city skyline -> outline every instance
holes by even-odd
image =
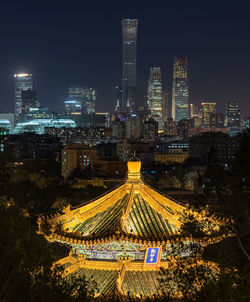
[[[223,111],[227,102],[232,100],[241,104],[243,115],[250,115],[249,100],[249,63],[244,59],[250,48],[248,18],[247,10],[235,8],[229,4],[226,8],[219,3],[216,8],[213,3],[207,4],[206,10],[202,9],[191,4],[160,4],[157,8],[146,3],[142,9],[138,3],[131,10],[123,5],[119,8],[114,6],[109,13],[110,3],[101,15],[102,5],[97,8],[89,4],[87,9],[88,15],[84,21],[75,21],[69,28],[65,18],[67,9],[74,12],[77,16],[77,9],[83,8],[81,4],[77,4],[75,8],[69,7],[63,1],[57,11],[54,4],[49,12],[42,7],[27,7],[25,2],[15,8],[13,4],[4,4],[5,15],[1,21],[5,30],[2,36],[1,64],[0,111],[14,111],[14,91],[13,74],[20,72],[28,72],[33,74],[34,82],[34,88],[38,93],[40,103],[58,111],[62,110],[69,86],[79,83],[96,88],[98,92],[97,111],[112,111],[115,106],[115,86],[121,85],[121,75],[122,65],[121,61],[122,47],[121,20],[125,18],[135,18],[139,19],[138,36],[138,73],[139,85],[144,85],[148,77],[148,70],[150,66],[160,66],[162,71],[162,84],[164,90],[171,91],[171,83],[172,63],[175,56],[183,55],[188,57],[189,71],[190,103],[197,104],[205,100],[213,100],[217,103],[218,112]],[[26,39],[20,38],[20,30],[16,24],[22,19],[30,29]],[[70,35],[73,39],[80,34],[81,38],[77,48],[67,45],[65,36]],[[181,8],[181,18],[178,26],[174,28],[171,22],[177,17],[176,8]],[[90,20],[96,12],[100,20],[95,23]],[[190,13],[188,18],[184,16],[185,9]],[[165,8],[172,12],[172,16],[165,12]],[[234,15],[234,23],[229,23]],[[25,19],[28,13],[32,17]],[[105,27],[108,29],[104,36]],[[105,24],[102,29],[100,24]],[[185,23],[187,27],[183,30]]]

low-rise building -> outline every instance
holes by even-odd
[[[241,136],[240,135],[232,137],[226,134],[219,132],[209,132],[194,136],[189,139],[189,157],[194,160],[198,163],[202,164],[206,163],[209,150],[214,150],[216,156],[221,163],[227,164],[231,160],[235,158],[235,155],[238,150],[240,144],[240,140]]]
[[[61,155],[62,153],[61,160],[62,158],[61,169],[61,173],[64,178],[68,178],[74,169],[77,168],[84,169],[88,167],[93,167],[93,164],[97,157],[97,150],[95,149],[88,148],[83,144],[69,144],[63,149]]]
[[[154,159],[156,164],[162,164],[179,163],[183,163],[188,157],[188,152],[181,149],[177,149],[173,150],[168,150],[168,152],[162,153],[155,152],[154,155]]]

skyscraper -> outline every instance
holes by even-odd
[[[190,116],[191,118],[196,117],[198,117],[199,112],[198,107],[198,106],[194,104],[190,104]]]
[[[40,104],[39,103],[37,99],[37,92],[33,90],[23,90],[21,93],[22,104],[22,108],[21,109],[22,113],[26,113],[29,112],[30,108],[38,108]]]
[[[152,118],[158,122],[158,128],[159,130],[163,130],[163,121],[162,106],[163,108],[162,99],[162,89],[161,76],[161,72],[160,67],[151,67],[150,70],[150,75],[148,84],[147,105],[151,118]]]
[[[169,116],[169,92],[164,90],[162,90],[162,107],[163,113],[162,112],[163,125],[166,122]]]
[[[173,77],[172,100],[172,116],[173,120],[178,122],[182,119],[186,119],[189,118],[189,92],[188,87],[187,64],[187,57],[176,57],[174,60]]]
[[[17,120],[22,112],[22,91],[28,90],[32,90],[32,74],[24,73],[19,73],[21,74],[16,74],[14,75],[15,81],[15,112],[16,118]]]
[[[122,95],[122,88],[118,86],[115,87],[116,97],[116,104],[115,111],[119,112],[120,110],[121,112]]]
[[[138,19],[124,19],[121,21],[122,25],[122,36],[123,40],[122,59],[122,102],[121,111],[133,111],[135,107],[135,103],[136,87],[137,83],[136,78],[136,45],[137,35]]]
[[[216,103],[214,102],[203,102],[202,104],[201,102],[202,119],[202,123],[204,127],[209,128],[212,126],[212,114],[216,113]]]
[[[225,116],[225,125],[229,130],[233,129],[238,130],[236,129],[240,129],[241,125],[240,116],[240,105],[236,102],[227,102]]]

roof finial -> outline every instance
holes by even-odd
[[[134,149],[134,158],[136,158],[136,151]]]

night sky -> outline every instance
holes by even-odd
[[[0,12],[0,111],[14,111],[14,73],[31,72],[34,77],[34,87],[38,92],[39,100],[42,106],[47,106],[56,111],[63,111],[63,102],[67,96],[69,86],[77,84],[96,88],[98,94],[97,111],[113,110],[115,103],[115,86],[121,84],[121,57],[122,51],[121,18],[139,18],[137,57],[138,83],[143,86],[149,75],[149,66],[160,66],[162,70],[163,88],[170,90],[172,85],[172,66],[174,56],[188,56],[190,102],[197,103],[204,101],[217,101],[219,111],[224,112],[225,102],[234,100],[241,103],[243,116],[250,115],[250,4],[242,1],[187,1],[149,1],[145,0],[123,1],[71,1],[17,1],[13,0],[1,5]]]

